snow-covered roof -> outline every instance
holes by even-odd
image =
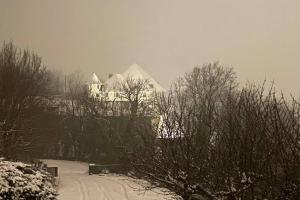
[[[95,73],[93,73],[92,76],[92,82],[95,83],[99,83],[100,85],[101,82]]]
[[[105,84],[107,88],[112,89],[121,89],[122,85],[125,81],[124,77],[120,74],[116,74],[112,75],[109,79],[106,80]]]
[[[127,78],[138,79],[147,79],[149,82],[149,84],[152,84],[155,90],[159,92],[165,91],[164,90],[164,88],[151,77],[148,73],[144,71],[142,67],[141,67],[137,64],[133,64],[124,72],[122,74],[125,79]]]
[[[146,72],[145,73],[144,69],[137,64],[132,64],[127,70],[121,74],[115,74],[106,80],[104,84],[105,84],[107,88],[112,89],[121,89],[122,85],[128,77],[136,80],[140,79],[144,80],[148,80],[149,82],[157,92],[162,92],[166,90],[157,82]],[[94,72],[92,75],[92,83],[102,84],[98,77]]]

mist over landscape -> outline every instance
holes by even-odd
[[[10,1],[0,1],[0,41],[8,41],[13,40],[20,48],[28,48],[39,53],[47,66],[69,72],[79,69],[89,76],[95,71],[101,78],[106,78],[109,73],[118,73],[134,63],[141,65],[165,87],[169,86],[175,79],[187,71],[191,71],[194,66],[217,61],[225,65],[234,67],[241,82],[252,81],[261,82],[265,79],[276,82],[277,88],[298,97],[299,71],[300,59],[299,55],[300,41],[300,16],[299,12],[300,4],[299,0],[291,0],[287,2],[279,0],[265,0],[241,1],[237,0],[217,1],[191,0],[187,2],[179,0],[167,0],[141,1],[137,0],[119,1],[38,1],[31,0],[23,1],[14,0]]]
[[[206,200],[300,200],[300,38],[300,0],[254,0],[250,1],[232,0],[87,0],[0,0],[0,200]]]

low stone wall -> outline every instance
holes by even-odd
[[[91,163],[89,165],[89,172],[90,176],[92,174],[96,174],[108,172],[113,172],[117,173],[121,171],[122,170],[122,166],[119,164],[109,164],[103,165]]]

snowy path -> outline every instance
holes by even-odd
[[[156,189],[152,191],[145,191],[141,185],[137,184],[136,180],[125,176],[116,175],[112,174],[108,174],[103,176],[95,175],[88,175],[88,166],[86,163],[67,161],[50,160],[46,160],[47,166],[57,166],[59,173],[59,194],[58,199],[61,200],[168,200],[173,200],[172,196],[163,194],[162,190]]]

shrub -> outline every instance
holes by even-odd
[[[21,200],[30,199],[34,199],[45,200],[43,199],[51,200],[55,200],[57,195],[56,190],[55,190],[51,181],[51,178],[48,173],[42,170],[33,168],[29,165],[19,162],[0,161],[0,200],[14,200],[18,199]]]

